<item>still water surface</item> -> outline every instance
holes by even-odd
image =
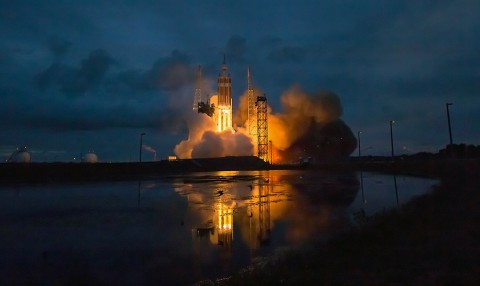
[[[70,285],[75,284],[148,285],[189,284],[200,280],[226,276],[258,259],[292,247],[301,247],[318,240],[326,239],[356,223],[359,214],[368,216],[385,209],[394,208],[415,196],[428,192],[437,181],[428,179],[365,173],[337,173],[314,171],[288,171],[225,172],[202,173],[137,182],[112,182],[72,184],[0,186],[0,284]]]

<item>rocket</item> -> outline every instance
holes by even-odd
[[[227,68],[225,55],[224,54],[223,62],[220,73],[217,80],[218,92],[218,106],[231,106],[232,104],[231,87],[231,78]]]
[[[232,130],[233,124],[233,114],[231,90],[231,79],[226,63],[225,54],[224,56],[223,62],[220,73],[217,80],[217,91],[216,100],[214,100],[212,96],[212,101],[216,103],[214,116],[214,120],[216,124],[216,128],[217,132],[222,132],[226,130]]]

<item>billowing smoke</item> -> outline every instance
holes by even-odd
[[[269,114],[268,118],[269,122],[269,138],[277,149],[284,150],[288,149],[295,141],[306,133],[309,128],[312,121],[322,125],[329,123],[339,118],[342,113],[342,109],[339,98],[334,93],[328,92],[320,92],[310,95],[297,86],[295,86],[284,93],[281,98],[281,102],[285,113]]]
[[[156,150],[150,146],[143,144],[142,145],[143,150],[148,151],[146,152],[156,153]]]
[[[189,134],[189,139],[181,141],[175,148],[175,154],[180,158],[206,158],[213,157],[236,156],[244,156],[253,155],[253,145],[250,137],[241,128],[235,132],[228,130],[219,133],[215,132],[215,125],[213,119],[202,113],[195,114],[193,112],[191,116],[188,120]]]
[[[285,92],[281,97],[281,101],[284,113],[272,113],[269,108],[268,120],[269,138],[272,142],[273,148],[273,160],[275,163],[296,161],[300,157],[306,158],[310,157],[319,160],[347,157],[353,152],[357,145],[356,139],[349,127],[340,119],[342,112],[342,106],[339,98],[336,94],[327,91],[323,91],[312,94],[308,93],[296,85]],[[240,111],[237,112],[237,119],[244,119],[247,111],[246,94],[244,94],[240,100]]]
[[[286,149],[283,151],[278,150],[278,161],[289,162],[293,162],[301,158],[311,158],[315,160],[328,160],[346,158],[354,151],[357,146],[357,141],[350,128],[340,119],[335,120],[327,123],[320,123],[312,120],[308,126],[306,132],[295,141]]]
[[[142,149],[153,154],[153,160],[156,161],[156,155],[157,153],[155,149],[150,146],[143,144],[142,145]]]
[[[316,160],[335,159],[349,156],[353,152],[357,145],[356,139],[349,127],[340,118],[343,109],[339,98],[335,93],[324,91],[310,94],[295,85],[281,96],[281,102],[283,109],[283,113],[272,113],[271,108],[268,109],[268,126],[269,140],[272,141],[273,163],[292,162],[297,162],[299,158],[311,158]],[[189,139],[180,142],[175,148],[175,154],[180,158],[197,158],[256,155],[254,151],[253,141],[243,128],[236,128],[236,132],[230,130],[219,133],[215,131],[215,123],[210,117],[202,113],[190,113],[187,124],[189,128]],[[239,99],[239,108],[235,111],[234,121],[237,126],[246,126],[248,105],[246,92]],[[259,90],[255,90],[255,94],[261,94]]]

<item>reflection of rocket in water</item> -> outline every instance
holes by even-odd
[[[217,235],[217,241],[216,241],[218,245],[222,245],[228,248],[230,248],[232,244],[233,238],[233,204],[229,206],[220,200],[216,203],[215,207],[214,224],[216,225]]]
[[[198,239],[205,238],[209,239],[211,244],[224,246],[230,249],[233,239],[233,215],[235,206],[235,202],[231,202],[230,204],[226,203],[222,198],[218,198],[213,204],[213,215],[212,219],[207,221],[199,226],[195,227],[192,231],[196,234],[194,237]]]

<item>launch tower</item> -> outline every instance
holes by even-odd
[[[269,161],[269,154],[268,150],[269,145],[268,136],[268,126],[267,99],[265,95],[261,96],[258,96],[256,101],[257,115],[257,123],[258,157],[267,162]]]

